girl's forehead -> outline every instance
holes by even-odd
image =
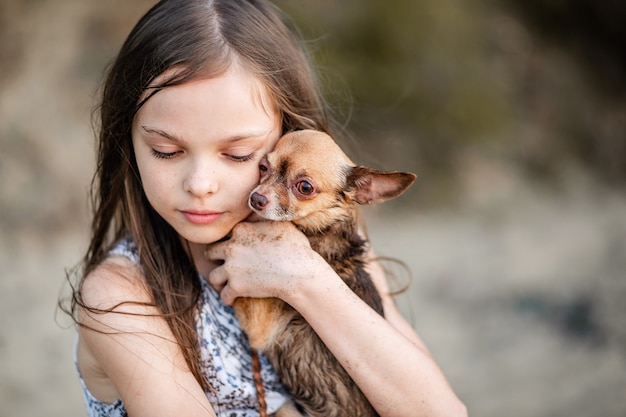
[[[236,61],[235,61],[225,69],[217,73],[205,72],[201,72],[180,83],[172,82],[180,78],[182,74],[186,71],[185,67],[179,66],[171,67],[153,79],[148,86],[142,93],[139,100],[142,104],[160,91],[171,88],[219,78],[236,78],[238,83],[248,87],[252,98],[256,105],[260,107],[266,114],[271,115],[280,114],[278,103],[264,79],[248,70]]]
[[[138,133],[140,128],[156,131],[167,132],[169,136],[182,138],[186,141],[202,138],[252,137],[263,136],[272,132],[282,132],[282,123],[281,114],[276,109],[268,90],[258,78],[247,72],[233,69],[214,77],[193,79],[180,84],[154,90],[154,94],[148,96],[136,114],[133,123],[133,131]]]

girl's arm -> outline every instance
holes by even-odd
[[[400,332],[414,343],[418,347],[426,353],[430,355],[429,350],[410,324],[407,322],[398,309],[392,296],[384,270],[371,249],[368,254],[368,271],[377,289],[381,296],[386,320]]]
[[[417,335],[400,315],[387,291],[383,298],[387,319],[380,316],[351,291],[323,259],[311,249],[306,238],[289,223],[261,222],[257,223],[242,223],[234,228],[231,240],[210,247],[207,254],[211,260],[225,259],[225,263],[210,274],[210,282],[220,290],[224,302],[231,303],[239,296],[269,297],[274,296],[281,298],[300,312],[355,381],[381,416],[466,416],[465,406],[455,395],[442,372]],[[372,271],[376,283],[384,290],[382,270],[374,263]]]
[[[80,310],[78,319],[80,323],[78,353],[79,367],[88,387],[97,398],[109,403],[121,397],[130,416],[216,416],[200,385],[189,370],[183,357],[182,352],[167,324],[155,307],[138,304],[149,302],[150,298],[137,267],[125,258],[115,257],[101,265],[86,278],[82,289],[83,301],[92,308],[115,311],[100,314],[84,309]],[[127,303],[134,299],[139,303]]]

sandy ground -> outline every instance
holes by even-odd
[[[625,309],[623,299],[626,288],[626,200],[622,197],[597,194],[577,183],[575,189],[554,195],[527,189],[519,184],[505,190],[489,190],[506,195],[482,195],[462,210],[444,213],[418,213],[408,217],[378,218],[373,223],[372,240],[378,249],[399,257],[407,263],[413,274],[412,288],[398,300],[400,305],[430,347],[457,391],[474,416],[559,416],[626,415]]]
[[[552,194],[519,188],[519,183],[510,190],[497,190],[508,195],[486,195],[458,210],[402,213],[374,209],[368,212],[371,239],[381,254],[391,255],[405,262],[414,276],[410,289],[398,298],[399,305],[432,350],[456,390],[475,416],[624,416],[626,412],[626,363],[623,348],[624,309],[618,294],[624,294],[625,196],[585,194],[578,189]],[[1,310],[0,417],[85,415],[72,362],[73,331],[62,314],[55,322],[55,305],[64,280],[64,269],[75,262],[84,246],[84,238],[79,232],[60,232],[47,237],[24,232],[0,239],[2,274],[0,284]],[[399,283],[407,278],[402,269],[394,267]]]
[[[445,209],[371,209],[367,212],[373,244],[381,254],[393,256],[407,263],[413,277],[411,286],[397,301],[434,354],[473,416],[589,416],[622,417],[626,415],[626,262],[626,195],[604,187],[576,169],[562,173],[562,181],[547,187],[532,185],[507,164],[475,155],[461,162],[467,172],[457,207]],[[64,289],[65,269],[77,263],[86,245],[85,195],[93,165],[89,115],[97,73],[106,63],[90,52],[98,48],[113,51],[115,44],[94,44],[93,31],[124,34],[148,1],[136,1],[121,21],[110,9],[126,2],[115,0],[90,4],[77,0],[60,2],[42,1],[32,8],[32,2],[3,2],[0,8],[0,34],[4,48],[0,63],[0,342],[0,417],[85,415],[72,358],[74,332],[66,316],[56,314],[57,297]],[[403,269],[394,268],[401,282]]]

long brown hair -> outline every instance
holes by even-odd
[[[194,79],[218,76],[236,61],[262,81],[280,114],[283,132],[305,128],[329,131],[329,123],[316,79],[299,35],[281,12],[266,0],[162,0],[146,13],[132,30],[111,67],[104,84],[99,109],[100,121],[96,171],[92,183],[93,216],[90,245],[83,259],[81,277],[72,298],[69,312],[75,317],[78,307],[91,310],[81,299],[81,289],[84,278],[104,261],[115,242],[125,236],[130,236],[138,248],[140,264],[155,305],[162,313],[182,349],[188,366],[204,389],[209,389],[208,383],[199,366],[200,361],[196,327],[194,321],[201,289],[197,271],[173,228],[152,209],[145,196],[137,169],[131,138],[131,127],[135,114],[145,101],[162,89]],[[181,69],[168,78],[158,77],[174,66]]]

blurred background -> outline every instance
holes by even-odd
[[[502,0],[316,0],[281,0],[276,2],[294,19],[310,47],[337,120],[350,134],[342,143],[356,162],[377,168],[416,171],[419,181],[400,199],[366,210],[372,242],[379,253],[404,261],[411,273],[391,263],[399,289],[411,278],[410,288],[398,296],[398,304],[430,348],[472,416],[626,416],[626,103],[626,4],[617,0],[524,1]],[[64,272],[77,264],[87,243],[88,213],[87,194],[94,164],[94,146],[91,117],[104,71],[137,19],[155,2],[146,0],[2,0],[0,7],[0,385],[0,417],[85,415],[72,357],[74,334],[70,321],[55,309],[59,295],[67,292]]]

